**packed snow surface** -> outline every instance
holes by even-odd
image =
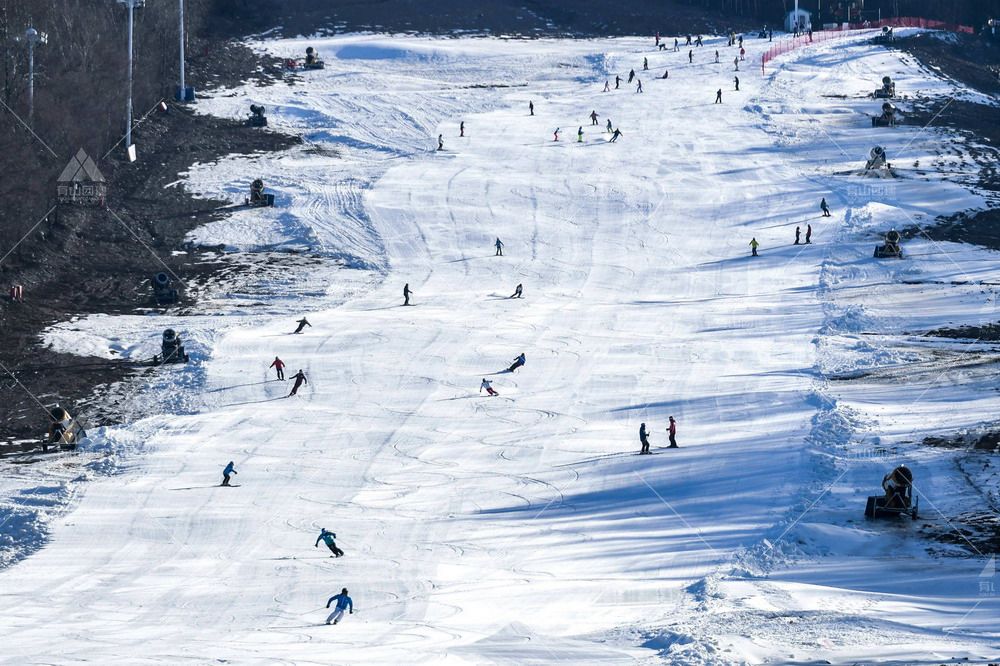
[[[294,84],[226,90],[198,102],[200,112],[239,118],[253,102],[267,105],[272,127],[302,135],[304,145],[280,154],[237,156],[194,167],[183,182],[192,192],[241,200],[251,179],[260,175],[278,199],[274,209],[244,211],[194,232],[192,240],[248,252],[295,252],[322,260],[267,273],[232,295],[217,294],[184,317],[91,317],[49,330],[52,347],[114,357],[148,355],[168,324],[188,339],[192,364],[158,370],[141,381],[150,416],[94,434],[93,448],[57,463],[59,474],[3,481],[5,570],[0,573],[0,658],[7,663],[253,664],[412,663],[929,663],[1000,656],[1000,610],[988,551],[943,539],[966,512],[992,512],[966,451],[921,446],[922,437],[974,431],[998,408],[991,346],[921,337],[931,327],[994,322],[1000,271],[991,252],[916,238],[904,243],[908,259],[877,262],[870,255],[881,234],[984,203],[944,175],[943,146],[962,145],[949,133],[916,127],[870,128],[878,103],[864,98],[887,73],[906,94],[939,97],[972,94],[860,36],[803,48],[758,69],[765,42],[751,38],[739,73],[724,39],[711,38],[694,54],[655,51],[649,39],[523,41],[346,36],[262,42],[258,47],[289,58],[314,45],[326,59],[326,70],[299,73]],[[865,522],[864,503],[900,461],[913,468],[923,516],[917,521]],[[899,179],[854,176],[875,144],[885,146]],[[356,610],[336,627],[324,625],[326,600],[347,586]],[[266,369],[276,354],[310,380],[295,396]],[[321,526],[336,532],[343,559],[313,547]],[[637,456],[639,423],[650,428],[654,456]],[[221,469],[232,459],[238,487],[220,489]],[[679,449],[666,449],[668,416],[677,418]],[[795,227],[812,226],[812,244],[793,245]],[[645,91],[613,79],[635,68]],[[302,314],[313,324],[298,336],[289,334]],[[413,290],[412,307],[401,307],[404,283]],[[476,392],[485,377],[498,397]],[[522,351],[526,366],[503,372]],[[607,120],[623,134],[611,144]],[[821,196],[834,213],[820,218]]]

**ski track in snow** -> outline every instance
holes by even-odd
[[[234,157],[191,168],[184,185],[196,193],[237,199],[258,174],[278,197],[275,209],[244,211],[193,232],[192,240],[267,255],[292,250],[322,261],[286,267],[267,261],[231,290],[202,286],[206,298],[184,316],[91,317],[51,328],[46,339],[60,349],[149,356],[162,327],[182,330],[194,363],[147,374],[128,389],[137,421],[95,433],[93,448],[36,466],[0,485],[3,559],[4,663],[433,663],[652,662],[707,664],[880,661],[909,664],[998,657],[997,597],[982,592],[987,558],[934,540],[965,512],[995,511],[994,471],[966,450],[921,447],[922,436],[974,432],[997,406],[990,346],[918,337],[932,327],[996,321],[994,253],[967,246],[910,239],[905,261],[872,261],[877,235],[984,202],[925,166],[940,164],[953,135],[931,128],[870,129],[865,118],[878,104],[861,98],[887,73],[907,95],[976,95],[919,67],[910,57],[856,41],[815,45],[781,57],[763,78],[751,63],[767,45],[751,38],[738,94],[719,39],[708,39],[699,60],[720,48],[723,64],[687,63],[686,53],[654,53],[648,40],[447,40],[369,35],[258,43],[284,57],[317,45],[329,65],[291,85],[238,87],[199,101],[200,112],[239,117],[251,102],[266,104],[273,127],[302,134],[306,144],[283,153]],[[865,524],[861,512],[886,471],[903,460],[913,468],[925,518],[913,523]],[[831,174],[858,169],[875,144],[883,145],[904,178],[886,181]],[[605,77],[641,64],[651,58],[643,93],[601,91]],[[310,379],[297,398],[263,370],[276,353]],[[326,598],[349,586],[358,611],[335,628],[324,626]],[[321,526],[335,531],[346,558],[310,548]],[[636,457],[638,425],[650,424],[655,456]],[[791,246],[794,226],[813,223],[815,245]],[[679,450],[663,450],[668,415],[679,419]],[[231,458],[240,488],[218,488],[219,470]],[[492,377],[500,398],[475,394],[483,376]],[[614,145],[601,130],[609,115],[624,136]],[[286,335],[303,312],[314,325],[301,335]],[[501,371],[523,350],[528,364],[514,374]],[[405,282],[413,288],[415,308],[399,307]],[[817,216],[822,195],[832,204],[834,218]],[[762,241],[761,257],[749,259],[749,237]],[[492,256],[496,236],[505,241],[505,258]],[[525,299],[506,298],[521,281]]]

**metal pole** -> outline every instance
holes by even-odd
[[[134,0],[128,3],[128,95],[127,108],[126,149],[132,146],[131,136],[133,109],[133,38],[134,16]]]
[[[29,40],[29,87],[28,91],[29,111],[28,125],[33,128],[34,98],[34,42]]]
[[[186,90],[185,75],[185,42],[184,19],[184,0],[179,0],[180,30],[180,91],[181,101],[185,101]]]

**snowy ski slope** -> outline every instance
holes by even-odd
[[[95,317],[52,328],[47,340],[57,347],[121,348],[124,340],[154,341],[166,324],[185,332],[194,366],[164,369],[143,386],[150,399],[170,394],[177,411],[101,432],[92,451],[55,463],[36,487],[1,485],[10,521],[42,536],[0,575],[3,663],[253,664],[488,663],[926,663],[1000,656],[997,597],[984,592],[989,552],[974,556],[930,538],[963,512],[988,506],[956,464],[962,451],[919,447],[922,437],[978,427],[999,405],[989,380],[991,348],[960,372],[947,368],[969,360],[956,343],[918,337],[930,327],[995,321],[996,256],[967,246],[908,241],[908,261],[876,263],[869,257],[879,234],[984,203],[942,172],[969,170],[958,138],[932,128],[870,129],[877,103],[861,98],[887,73],[907,95],[972,95],[902,56],[856,40],[812,46],[777,60],[765,79],[751,62],[765,45],[751,38],[736,93],[731,49],[715,38],[694,54],[655,52],[648,39],[523,41],[346,36],[265,42],[258,46],[287,57],[314,45],[326,58],[327,70],[303,73],[296,85],[247,86],[198,102],[201,112],[237,117],[253,102],[266,104],[273,126],[304,135],[305,146],[281,154],[231,158],[192,169],[184,186],[205,194],[241,197],[250,179],[260,174],[277,195],[276,209],[241,212],[196,232],[195,240],[250,251],[296,250],[327,258],[298,271],[261,273],[258,281],[209,300],[189,317]],[[926,519],[914,523],[865,523],[861,511],[886,471],[903,460],[914,468]],[[860,168],[874,144],[883,144],[904,177],[890,182],[835,174]],[[295,399],[264,370],[276,354],[310,380]],[[336,627],[324,626],[326,599],[347,586],[358,611]],[[638,73],[644,88],[602,92],[604,80],[640,67],[645,55],[653,71]],[[312,546],[322,526],[337,532],[344,559]],[[641,422],[650,427],[655,456],[636,456]],[[236,461],[238,488],[215,488],[228,460]],[[813,245],[792,246],[795,225],[813,225]],[[664,450],[669,415],[677,417],[679,450]],[[30,502],[54,493],[66,499],[41,513]],[[476,394],[483,377],[492,379],[500,397]],[[608,117],[624,134],[614,145],[603,130]],[[522,351],[528,363],[515,373],[500,372]],[[302,313],[313,323],[302,335],[288,335]],[[400,308],[404,282],[415,292],[414,307]],[[761,257],[748,257],[751,236],[761,242]],[[505,242],[505,257],[494,257],[494,238]],[[823,195],[835,216],[818,217]],[[507,299],[520,282],[525,298]]]

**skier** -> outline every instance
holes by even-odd
[[[611,122],[610,117],[607,121],[606,128],[606,132],[608,133],[612,133],[613,131],[612,120]]]
[[[689,64],[693,63],[693,50],[689,50]]]
[[[529,114],[530,116],[534,116],[534,108],[533,101],[529,101]]]
[[[607,92],[610,91],[609,80],[606,80],[604,90],[603,88],[603,92]]]
[[[660,43],[660,35],[658,31],[655,34],[655,46],[659,47]]]
[[[741,61],[745,60],[745,50],[741,45],[739,52],[739,60]]]
[[[321,532],[314,545],[314,547],[318,547],[319,543],[321,540],[325,543],[332,553],[331,557],[335,557],[338,558],[344,555],[344,552],[335,545],[336,534],[328,531],[324,528],[321,528]]]
[[[648,58],[644,56],[643,63],[643,71],[648,71]]]
[[[698,35],[695,41],[695,45],[698,47],[702,47],[703,45],[702,36]]]
[[[487,379],[483,377],[480,389],[480,393],[485,389],[490,397],[499,395],[499,393],[491,387],[492,382],[487,380]]]
[[[658,49],[661,51],[666,51],[666,41],[662,42],[658,45]]]
[[[502,249],[504,245],[499,238],[496,238],[495,244],[496,252],[495,256],[503,256]]]
[[[326,624],[328,625],[332,622],[335,626],[342,618],[345,610],[349,610],[349,614],[353,614],[353,602],[348,593],[347,588],[343,588],[341,593],[330,598],[327,603],[326,608],[329,608],[331,604],[336,600],[337,603],[334,611],[327,617]]]
[[[796,225],[795,234],[795,238],[794,245],[799,245],[800,243],[800,227]]]
[[[615,78],[616,83],[615,87],[616,91],[620,87],[621,77],[617,74]]]
[[[669,72],[666,68],[663,75],[661,78],[663,79],[667,79],[669,75]]]
[[[669,420],[668,432],[669,436],[669,448],[678,448],[675,437],[676,437],[676,423],[674,417],[670,415]]]
[[[674,46],[673,51],[675,52],[679,52],[679,41],[676,37],[674,40]]]
[[[461,121],[460,124],[460,137],[464,137],[464,121]]]
[[[722,90],[718,88],[716,98],[714,103],[717,104],[721,104],[722,102]]]
[[[269,368],[276,368],[277,380],[284,380],[284,370],[285,364],[277,355]]]
[[[637,79],[637,84],[636,93],[641,93],[643,92],[641,80]]]
[[[646,423],[641,423],[639,431],[639,436],[641,447],[640,454],[648,454],[650,453],[649,449],[650,445],[648,439],[648,434],[646,430]]]
[[[820,206],[824,217],[829,217],[831,216],[828,205],[824,196],[821,200]]]
[[[807,224],[807,229],[806,233],[805,244],[811,244],[811,239],[812,231],[811,224]]]
[[[554,132],[554,141],[558,141],[559,139],[559,132],[561,128],[556,128],[556,129]]]
[[[437,150],[442,152],[443,148],[443,135],[439,133],[438,142],[438,146]]]
[[[599,117],[595,110],[594,109],[590,115],[590,117],[592,121],[592,125],[594,126],[598,125],[598,117]]]
[[[522,298],[522,294],[523,288],[521,283],[519,283],[516,287],[514,293],[508,298]]]
[[[715,53],[715,61],[714,61],[717,65],[720,61],[720,56],[718,50],[716,50]]]
[[[405,283],[403,292],[404,298],[404,306],[410,306],[409,300],[410,296],[413,292],[410,289],[408,283]]]
[[[741,48],[742,50],[743,44],[743,35],[741,35],[738,37],[738,41],[739,45]]]
[[[302,332],[306,326],[311,327],[311,325],[304,316],[303,318],[297,321],[298,326],[294,332],[296,335]]]
[[[578,133],[577,134],[578,138],[578,142],[581,143],[583,142],[583,138],[584,132],[583,134],[582,126],[581,125],[578,129]]]
[[[758,256],[758,249],[759,245],[754,236],[749,244],[752,250],[752,256]]]
[[[773,29],[769,29],[768,32],[768,39],[770,43],[773,39]]]
[[[513,372],[517,369],[524,366],[526,360],[524,355],[526,354],[522,353],[515,358],[512,364],[507,371],[509,372]]]
[[[623,135],[619,128],[615,128],[611,139],[610,142],[616,142],[619,137]]]
[[[735,91],[739,91],[739,77],[734,75]]]
[[[631,69],[628,76],[627,83],[631,84],[635,77],[635,73],[634,69]]]
[[[304,383],[308,383],[307,379],[302,369],[298,369],[300,370],[292,377],[295,381],[291,390],[288,397],[296,396],[298,390],[302,385]]]
[[[230,481],[231,475],[239,473],[234,469],[234,462],[230,460],[223,472],[223,480],[221,484],[223,486],[230,486]]]
[[[734,63],[735,71],[740,71],[739,68],[739,59],[738,57],[734,57]]]
[[[689,33],[686,37],[686,41],[685,45],[687,46],[691,46],[692,44],[692,38],[690,34]]]

